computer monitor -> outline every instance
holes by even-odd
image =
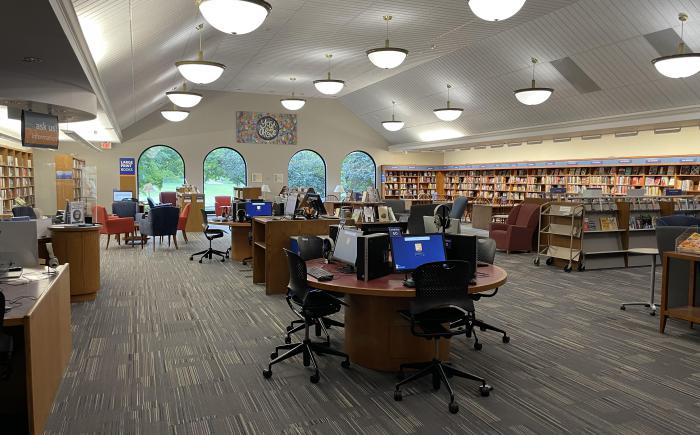
[[[445,248],[447,260],[451,260],[466,261],[470,263],[473,270],[476,270],[477,264],[477,237],[472,235],[456,234],[445,234]]]
[[[398,273],[407,273],[413,271],[423,264],[434,262],[445,261],[446,257],[444,241],[442,234],[427,234],[425,235],[412,235],[394,236],[390,237],[392,252],[392,259],[394,266],[394,270]]]
[[[339,230],[335,245],[332,259],[345,264],[353,266],[355,265],[357,257],[357,238],[362,235],[362,231],[345,228]]]
[[[12,267],[33,267],[38,265],[38,256],[37,225],[35,221],[0,221],[0,272],[3,268]]]
[[[251,201],[245,203],[245,210],[247,218],[252,218],[262,216],[272,216],[272,203],[270,202]]]
[[[306,261],[314,259],[322,258],[323,254],[323,239],[316,236],[311,235],[309,236],[296,236],[298,250],[298,254]]]
[[[129,200],[133,198],[133,192],[129,191],[120,191],[114,190],[113,193],[113,201],[117,202],[120,201],[125,200]]]
[[[307,193],[304,202],[308,207],[314,208],[319,216],[326,214],[325,208],[322,200],[319,194],[315,193]]]
[[[297,209],[298,193],[290,193],[287,197],[285,204],[284,212],[284,216],[291,217],[295,215]]]

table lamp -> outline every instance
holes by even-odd
[[[338,199],[342,201],[342,193],[346,192],[345,191],[344,188],[340,185],[336,185],[333,192],[338,194]]]

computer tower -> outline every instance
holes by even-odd
[[[358,280],[368,281],[388,275],[392,272],[392,265],[389,254],[390,249],[389,236],[385,233],[375,233],[377,234],[362,235],[357,237],[357,248],[356,275]]]

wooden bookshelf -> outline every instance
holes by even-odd
[[[35,206],[33,157],[32,153],[24,150],[0,146],[0,212],[9,212],[15,204],[16,199],[23,199],[28,206]]]
[[[646,157],[626,159],[575,161],[499,163],[483,165],[457,165],[428,167],[418,166],[382,166],[383,177],[382,192],[385,198],[412,199],[423,193],[437,192],[440,198],[450,201],[459,196],[465,196],[474,202],[486,202],[502,204],[519,203],[528,198],[545,198],[553,187],[564,187],[568,194],[577,194],[588,188],[600,188],[604,195],[625,197],[633,190],[643,190],[645,196],[663,196],[668,189],[679,189],[688,194],[700,194],[700,156],[683,156],[679,157],[650,158]]]
[[[66,206],[66,201],[70,201],[77,200],[83,197],[82,182],[82,172],[85,166],[85,161],[77,158],[69,154],[59,154],[55,156],[56,183],[57,195],[56,194],[57,209],[62,209]]]

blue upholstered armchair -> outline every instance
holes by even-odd
[[[168,246],[172,238],[176,248],[178,249],[176,236],[178,227],[179,215],[179,208],[172,206],[156,206],[150,210],[147,214],[137,214],[137,221],[139,225],[141,234],[152,237],[153,239],[153,249],[155,252],[155,238],[160,237],[162,242],[162,236],[168,236]]]
[[[130,217],[135,218],[138,211],[138,202],[127,200],[123,201],[117,201],[112,203],[112,214],[116,215],[121,218],[126,217]]]

